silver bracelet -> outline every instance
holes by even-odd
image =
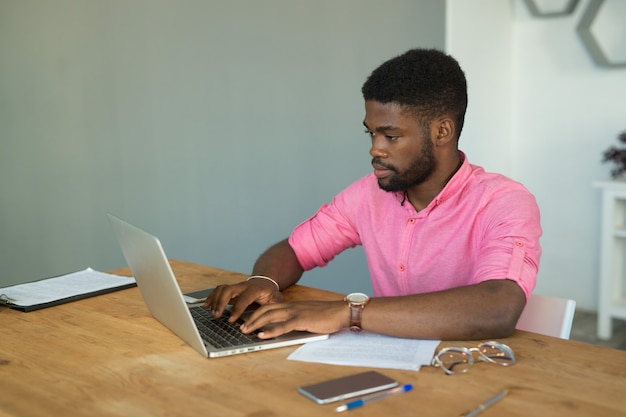
[[[280,291],[280,287],[278,283],[273,279],[269,277],[261,275],[254,275],[247,278],[247,281],[249,281],[253,279],[262,279],[267,280],[271,282],[277,287],[278,291]]]

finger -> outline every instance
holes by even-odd
[[[204,305],[205,308],[211,308],[213,317],[221,317],[225,309],[232,299],[236,297],[238,293],[237,284],[233,285],[221,285],[217,286],[207,299]]]
[[[280,303],[283,299],[282,294],[277,290],[273,284],[260,280],[254,280],[245,282],[246,289],[239,294],[231,312],[231,321],[235,321],[237,319],[244,313],[249,306],[256,302],[261,305]]]
[[[247,310],[249,306],[256,302],[260,304],[272,303],[276,300],[282,300],[282,294],[275,289],[273,285],[266,285],[262,282],[241,282],[241,283],[221,288],[217,299],[227,303],[229,301],[233,305],[229,319],[230,323],[239,319],[243,313]],[[217,308],[220,316],[226,306],[217,304],[213,308]]]
[[[345,301],[335,302],[299,302],[283,304],[270,304],[263,306],[248,319],[242,326],[242,332],[247,333],[258,330],[262,330],[261,338],[271,338],[294,330],[318,333],[333,333],[339,331],[343,327],[345,319]]]
[[[280,328],[278,330],[274,330],[268,333],[275,336],[286,332],[280,333],[279,330],[288,319],[292,317],[288,309],[285,304],[267,304],[254,311],[252,314],[241,327],[242,333],[250,333],[260,329],[266,330],[271,326]]]
[[[239,295],[233,305],[230,316],[229,321],[232,322],[236,321],[247,309],[251,305],[255,302],[259,301],[257,295],[252,291],[248,288]]]
[[[281,322],[269,325],[262,328],[262,331],[256,335],[261,339],[271,339],[282,335],[290,332],[296,330],[295,320],[290,320]]]

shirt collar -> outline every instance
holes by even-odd
[[[461,160],[461,165],[455,174],[451,178],[438,195],[432,201],[427,208],[431,209],[443,203],[451,196],[455,194],[462,189],[462,188],[471,174],[472,169],[466,156],[463,152],[459,150],[459,156]]]

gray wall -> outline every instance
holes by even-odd
[[[0,0],[0,240],[1,286],[30,281],[91,266],[101,271],[125,265],[104,214],[110,211],[158,235],[170,257],[248,273],[258,254],[282,237],[347,184],[369,171],[369,141],[362,128],[363,106],[359,88],[371,70],[384,60],[415,46],[445,48],[445,2],[438,0],[310,0],[217,1],[93,0]],[[371,290],[362,250],[356,248],[341,255],[328,267],[306,275],[303,283],[338,291]]]

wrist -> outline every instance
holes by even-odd
[[[273,279],[267,276],[261,275],[253,275],[249,277],[248,277],[246,281],[257,280],[264,280],[264,281],[273,283],[278,291],[280,292],[280,285]]]
[[[358,332],[362,330],[362,321],[363,311],[365,307],[370,301],[370,297],[363,293],[351,293],[346,296],[344,300],[347,303],[349,312],[349,323],[348,327],[353,331]]]

